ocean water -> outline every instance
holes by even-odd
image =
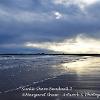
[[[56,56],[48,55],[11,55],[7,56],[1,55],[0,58],[0,91],[1,95],[3,93],[11,92],[15,90],[22,88],[20,87],[25,87],[34,86],[34,84],[36,84],[45,87],[53,87],[51,86],[57,87],[61,86],[62,87],[70,86],[73,88],[72,92],[87,93],[87,94],[90,93],[88,96],[70,98],[68,97],[56,97],[55,99],[49,99],[51,100],[67,100],[65,99],[72,100],[99,100],[100,98],[100,57],[92,56],[78,56],[74,55],[70,56],[66,55],[54,55]],[[39,100],[44,100],[44,98],[42,99],[36,99]],[[20,97],[20,95],[18,99],[15,100],[19,100]],[[96,96],[98,93],[99,97]],[[48,99],[50,98],[46,98],[46,99],[50,100]],[[30,100],[32,99],[28,99],[26,100]],[[25,99],[20,99],[22,100],[26,99],[24,98]],[[89,96],[90,94],[92,95],[90,96]],[[16,96],[17,99],[18,96]],[[4,99],[5,100],[8,98]]]
[[[66,67],[67,70],[67,67],[62,64],[64,64],[74,62],[81,60],[84,60],[90,57],[82,56],[67,56],[59,55],[55,56],[43,55],[35,55],[37,56],[33,55],[10,55],[6,56],[2,55],[0,57],[0,92],[2,92],[10,90],[15,89],[22,86],[33,84],[34,82],[38,82],[42,80],[42,81],[48,79],[48,78],[52,78],[62,75],[66,73],[70,73],[64,68]]]

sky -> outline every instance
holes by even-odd
[[[41,52],[48,53],[83,53],[81,54],[88,53],[95,53],[100,54],[100,4],[100,0],[0,0],[0,53],[43,53]]]

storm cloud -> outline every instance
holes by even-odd
[[[63,41],[66,39],[74,38],[78,36],[80,34],[82,34],[92,38],[99,39],[100,37],[100,19],[99,21],[100,16],[99,11],[100,7],[100,3],[99,0],[94,0],[88,1],[90,0],[84,0],[84,2],[83,2],[80,0],[74,0],[74,2],[71,1],[73,0],[8,0],[1,0],[0,3],[0,47],[2,50],[3,52],[3,49],[7,49],[12,48],[11,50],[15,49],[19,51],[26,50],[26,52],[28,48],[24,46],[25,43],[30,42],[34,43],[51,42],[58,42]]]

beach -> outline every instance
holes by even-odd
[[[42,56],[44,55],[38,56],[18,56],[20,55],[14,56],[15,55],[11,56],[1,56],[0,59],[0,96],[1,100],[49,100],[97,100],[100,98],[100,57],[92,56],[85,56],[67,55],[63,55],[47,56],[49,55]]]

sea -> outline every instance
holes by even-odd
[[[41,87],[41,84],[46,84],[49,80],[49,87],[48,84],[46,85],[45,86],[49,88],[53,86],[56,86],[57,83],[59,83],[58,87],[72,87],[72,91],[76,93],[80,93],[79,96],[80,94],[79,98],[78,96],[73,97],[69,94],[65,94],[66,96],[53,97],[49,100],[65,100],[68,98],[75,98],[72,100],[99,100],[100,98],[100,57],[98,56],[88,56],[70,55],[0,55],[0,94],[3,94],[15,91],[24,87],[34,86],[35,84],[39,84]],[[29,97],[28,99],[24,99],[26,100],[30,100]],[[39,98],[38,100],[43,100]],[[65,79],[66,81],[66,86],[65,83]],[[32,99],[34,100],[36,98]]]

